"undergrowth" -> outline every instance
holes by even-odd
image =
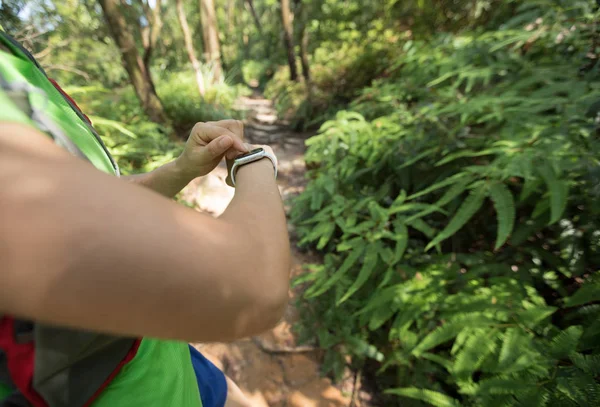
[[[315,336],[326,351],[324,369],[339,378],[350,356],[352,368],[378,372],[377,385],[387,396],[385,406],[600,406],[600,206],[599,74],[597,63],[596,14],[593,1],[568,2],[556,0],[522,2],[513,18],[496,27],[453,34],[440,34],[432,41],[403,41],[396,53],[392,76],[377,80],[364,89],[348,111],[341,111],[307,142],[308,187],[296,200],[291,214],[302,243],[325,253],[323,264],[311,265],[312,271],[294,281],[307,287],[301,302],[303,338]]]

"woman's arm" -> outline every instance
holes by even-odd
[[[202,341],[229,340],[263,331],[278,321],[287,301],[289,262],[289,245],[283,208],[270,163],[265,160],[242,167],[234,200],[221,218],[215,219],[179,205],[149,190],[101,173],[87,163],[73,157],[55,145],[47,137],[28,127],[5,123],[0,125],[0,311],[45,322],[126,335],[141,335]]]

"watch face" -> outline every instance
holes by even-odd
[[[236,160],[244,158],[249,157],[256,154],[261,152],[265,150],[262,148],[257,148],[248,152],[236,157]]]

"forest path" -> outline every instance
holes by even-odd
[[[294,301],[300,293],[292,288],[288,308],[282,321],[273,329],[259,336],[229,343],[196,344],[197,348],[234,380],[253,402],[256,407],[349,407],[354,379],[350,376],[336,387],[329,379],[321,377],[319,373],[321,352],[317,349],[297,345],[292,326],[299,316]],[[257,94],[239,99],[239,108],[247,111],[245,126],[246,139],[250,143],[271,145],[279,160],[278,186],[286,204],[286,213],[290,208],[290,198],[302,191],[305,185],[304,141],[312,134],[292,132],[286,124],[279,121],[272,102]],[[233,189],[225,185],[226,169],[222,164],[208,176],[197,179],[184,190],[182,198],[200,210],[217,216],[222,213],[233,196]],[[296,250],[296,242],[292,239],[291,245],[292,255],[291,276],[295,277],[303,272],[303,265],[319,260],[313,256]]]

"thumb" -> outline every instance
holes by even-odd
[[[205,150],[208,155],[212,158],[218,158],[222,156],[233,144],[233,140],[230,136],[224,135],[213,140],[208,144],[206,145]]]

